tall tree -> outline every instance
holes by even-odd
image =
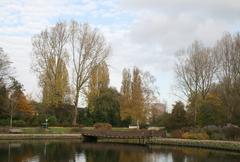
[[[234,34],[236,35],[231,35],[230,33],[226,33],[222,38],[223,39],[219,40],[214,48],[214,51],[219,60],[219,70],[218,72],[219,86],[221,93],[221,98],[223,101],[225,109],[227,107],[226,111],[228,122],[235,122],[234,120],[240,117],[235,115],[240,113],[240,59],[240,33]]]
[[[88,108],[90,112],[92,112],[94,111],[93,100],[95,97],[99,96],[101,90],[107,89],[109,85],[109,72],[108,67],[106,63],[107,62],[104,62],[98,65],[92,70],[90,79],[89,79],[87,91],[87,98]]]
[[[199,96],[204,99],[207,95],[213,83],[214,75],[216,72],[217,68],[216,64],[216,60],[212,52],[209,48],[204,47],[200,42],[196,41],[187,49],[189,50],[183,50],[178,53],[182,56],[182,57],[176,65],[176,69],[175,70],[177,78],[178,86],[178,87],[189,100],[190,98],[191,106],[192,110],[193,108],[193,115],[195,123],[196,123],[197,115],[197,107],[195,104],[196,101]]]
[[[185,112],[184,108],[184,104],[180,101],[176,102],[173,106],[173,107],[170,119],[170,124],[169,126],[174,129],[175,129],[187,126],[186,110]]]
[[[11,77],[12,72],[11,63],[7,55],[1,47],[0,48],[0,113],[1,115],[8,114],[8,88],[7,83],[9,80],[10,75]]]
[[[132,72],[132,76],[129,69],[125,69],[123,70],[123,74],[121,90],[120,105],[121,119],[123,120],[130,119],[135,123],[145,123],[148,116],[148,108],[150,108],[150,103],[154,97],[154,93],[150,84],[152,84],[152,79],[153,79],[150,73],[143,73],[136,67],[135,66]],[[147,78],[142,78],[145,76]]]
[[[8,111],[8,92],[7,85],[2,81],[0,81],[0,115],[3,116],[1,115],[6,115]]]
[[[10,127],[12,127],[13,116],[14,116],[18,109],[19,108],[23,108],[22,105],[19,105],[19,102],[21,102],[21,98],[24,94],[23,93],[23,85],[17,81],[14,77],[10,77],[10,86],[8,88],[8,94],[9,106],[8,113],[10,117]]]
[[[73,114],[73,120],[71,124],[76,125],[77,117],[78,110],[77,110],[79,102],[80,92],[87,86],[87,82],[91,76],[92,70],[98,65],[105,61],[108,56],[110,51],[110,47],[109,46],[106,42],[104,37],[100,32],[95,29],[93,29],[87,24],[80,24],[74,21],[71,23],[70,30],[70,38],[71,50],[73,69],[73,78],[74,100],[74,106],[75,108]]]
[[[132,102],[132,117],[134,121],[138,123],[139,122],[144,123],[146,122],[145,105],[143,91],[142,80],[140,70],[136,67],[135,66],[133,70],[132,83]]]
[[[159,102],[159,89],[156,85],[155,83],[156,81],[155,77],[149,72],[148,71],[146,72],[141,72],[142,84],[142,88],[144,99],[144,108],[146,119],[147,121],[151,122],[151,118],[155,115],[157,115],[158,114],[153,114],[154,109],[153,107],[153,103],[155,103]]]
[[[47,29],[36,35],[32,38],[33,64],[32,69],[36,72],[39,78],[39,82],[43,92],[43,102],[48,106],[57,106],[58,104],[63,102],[64,98],[67,94],[69,88],[68,85],[68,73],[66,67],[68,60],[68,55],[66,47],[69,35],[67,29],[66,23],[58,23],[49,30]]]
[[[65,103],[71,103],[69,96],[70,92],[68,73],[67,67],[66,67],[65,63],[61,60],[59,60],[60,62],[57,68],[55,64],[56,74],[56,80],[54,80],[55,83],[51,83],[53,82],[53,80],[49,80],[49,79],[46,74],[45,76],[42,83],[43,90],[42,95],[43,93],[43,98],[42,100],[44,105],[48,107],[54,106],[55,107],[62,105]],[[48,61],[51,62],[51,60]]]
[[[122,76],[122,81],[121,90],[120,94],[121,92],[120,103],[120,115],[122,120],[129,119],[127,118],[131,117],[131,99],[132,101],[131,96],[132,96],[131,91],[131,74],[129,69],[123,69]]]
[[[217,92],[211,91],[206,97],[206,98],[207,99],[198,101],[199,103],[197,104],[199,108],[199,113],[197,121],[199,125],[203,126],[210,125],[219,125],[223,124],[226,120],[226,116],[223,109],[223,105],[219,95]]]
[[[95,122],[105,122],[109,123],[114,126],[119,126],[120,122],[120,111],[119,98],[119,94],[116,89],[110,88],[105,88],[100,91],[99,95],[94,98],[93,101],[94,110],[92,114],[93,114],[94,123]]]

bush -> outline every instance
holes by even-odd
[[[146,124],[140,124],[139,127],[141,129],[147,129],[148,127],[148,125]]]
[[[52,125],[56,125],[57,123],[57,118],[55,116],[51,116],[49,117],[48,118],[48,124],[52,126]]]
[[[226,140],[226,138],[224,134],[222,133],[213,133],[210,135],[210,139],[215,140]]]
[[[73,133],[79,133],[83,130],[82,129],[81,127],[75,127],[71,128],[70,132]]]
[[[9,119],[1,119],[0,122],[0,126],[9,126],[10,122]]]
[[[171,132],[171,137],[174,138],[182,138],[182,135],[186,132],[184,130],[180,129],[176,130],[175,130]]]
[[[108,123],[96,123],[93,125],[94,129],[101,130],[111,130],[112,129],[112,125]]]
[[[22,120],[13,120],[13,124],[12,122],[13,126],[19,127],[23,127],[26,126],[26,122]]]
[[[206,132],[198,133],[187,132],[183,134],[182,137],[182,138],[187,139],[193,139],[204,140],[208,140],[209,138],[208,134]]]
[[[229,126],[223,127],[222,132],[223,130],[223,133],[227,139],[236,140],[236,139],[240,139],[240,128],[236,126],[230,125]]]
[[[207,132],[209,136],[210,135],[211,137],[212,134],[217,133],[221,133],[221,128],[216,126],[217,125],[209,125],[204,127],[203,126],[203,130]]]

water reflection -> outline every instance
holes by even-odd
[[[240,162],[240,154],[227,152],[202,149],[182,148],[162,146],[156,146],[150,147],[131,145],[112,144],[108,144],[82,143],[79,141],[66,141],[0,141],[0,162],[206,162],[204,161],[213,162]]]

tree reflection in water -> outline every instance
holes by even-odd
[[[92,143],[81,143],[81,141],[68,140],[64,141],[46,141],[37,140],[33,141],[0,141],[0,162],[129,162],[196,162],[206,162],[204,161],[213,162],[239,162],[240,157],[240,153],[234,153],[202,149],[184,148],[175,147],[159,146],[150,147],[133,145],[114,144]]]

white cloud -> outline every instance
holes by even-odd
[[[123,0],[121,4],[123,8],[127,8],[131,10],[149,10],[160,13],[165,13],[171,15],[177,15],[183,13],[189,13],[192,15],[203,17],[209,17],[223,19],[229,20],[229,17],[231,20],[236,19],[238,20],[240,13],[239,7],[240,9],[240,1],[238,0],[130,0],[132,1],[127,0]]]
[[[100,29],[104,34],[112,45],[113,50],[113,54],[109,59],[111,78],[111,84],[119,88],[121,83],[121,72],[124,67],[128,67],[139,66],[141,69],[150,71],[157,78],[160,88],[161,96],[171,104],[176,98],[171,95],[171,87],[174,81],[173,76],[174,54],[177,49],[187,47],[192,41],[197,39],[201,40],[207,45],[211,45],[221,36],[224,31],[235,31],[239,25],[240,5],[240,1],[236,0],[213,0],[209,1],[205,0],[132,0],[115,1],[109,0],[96,0],[92,1],[86,0],[21,0],[17,1],[13,0],[0,0],[0,45],[10,56],[16,68],[18,78],[24,84],[27,91],[36,93],[37,89],[37,80],[30,71],[31,37],[35,34],[59,21],[68,20],[74,18],[92,24]]]

